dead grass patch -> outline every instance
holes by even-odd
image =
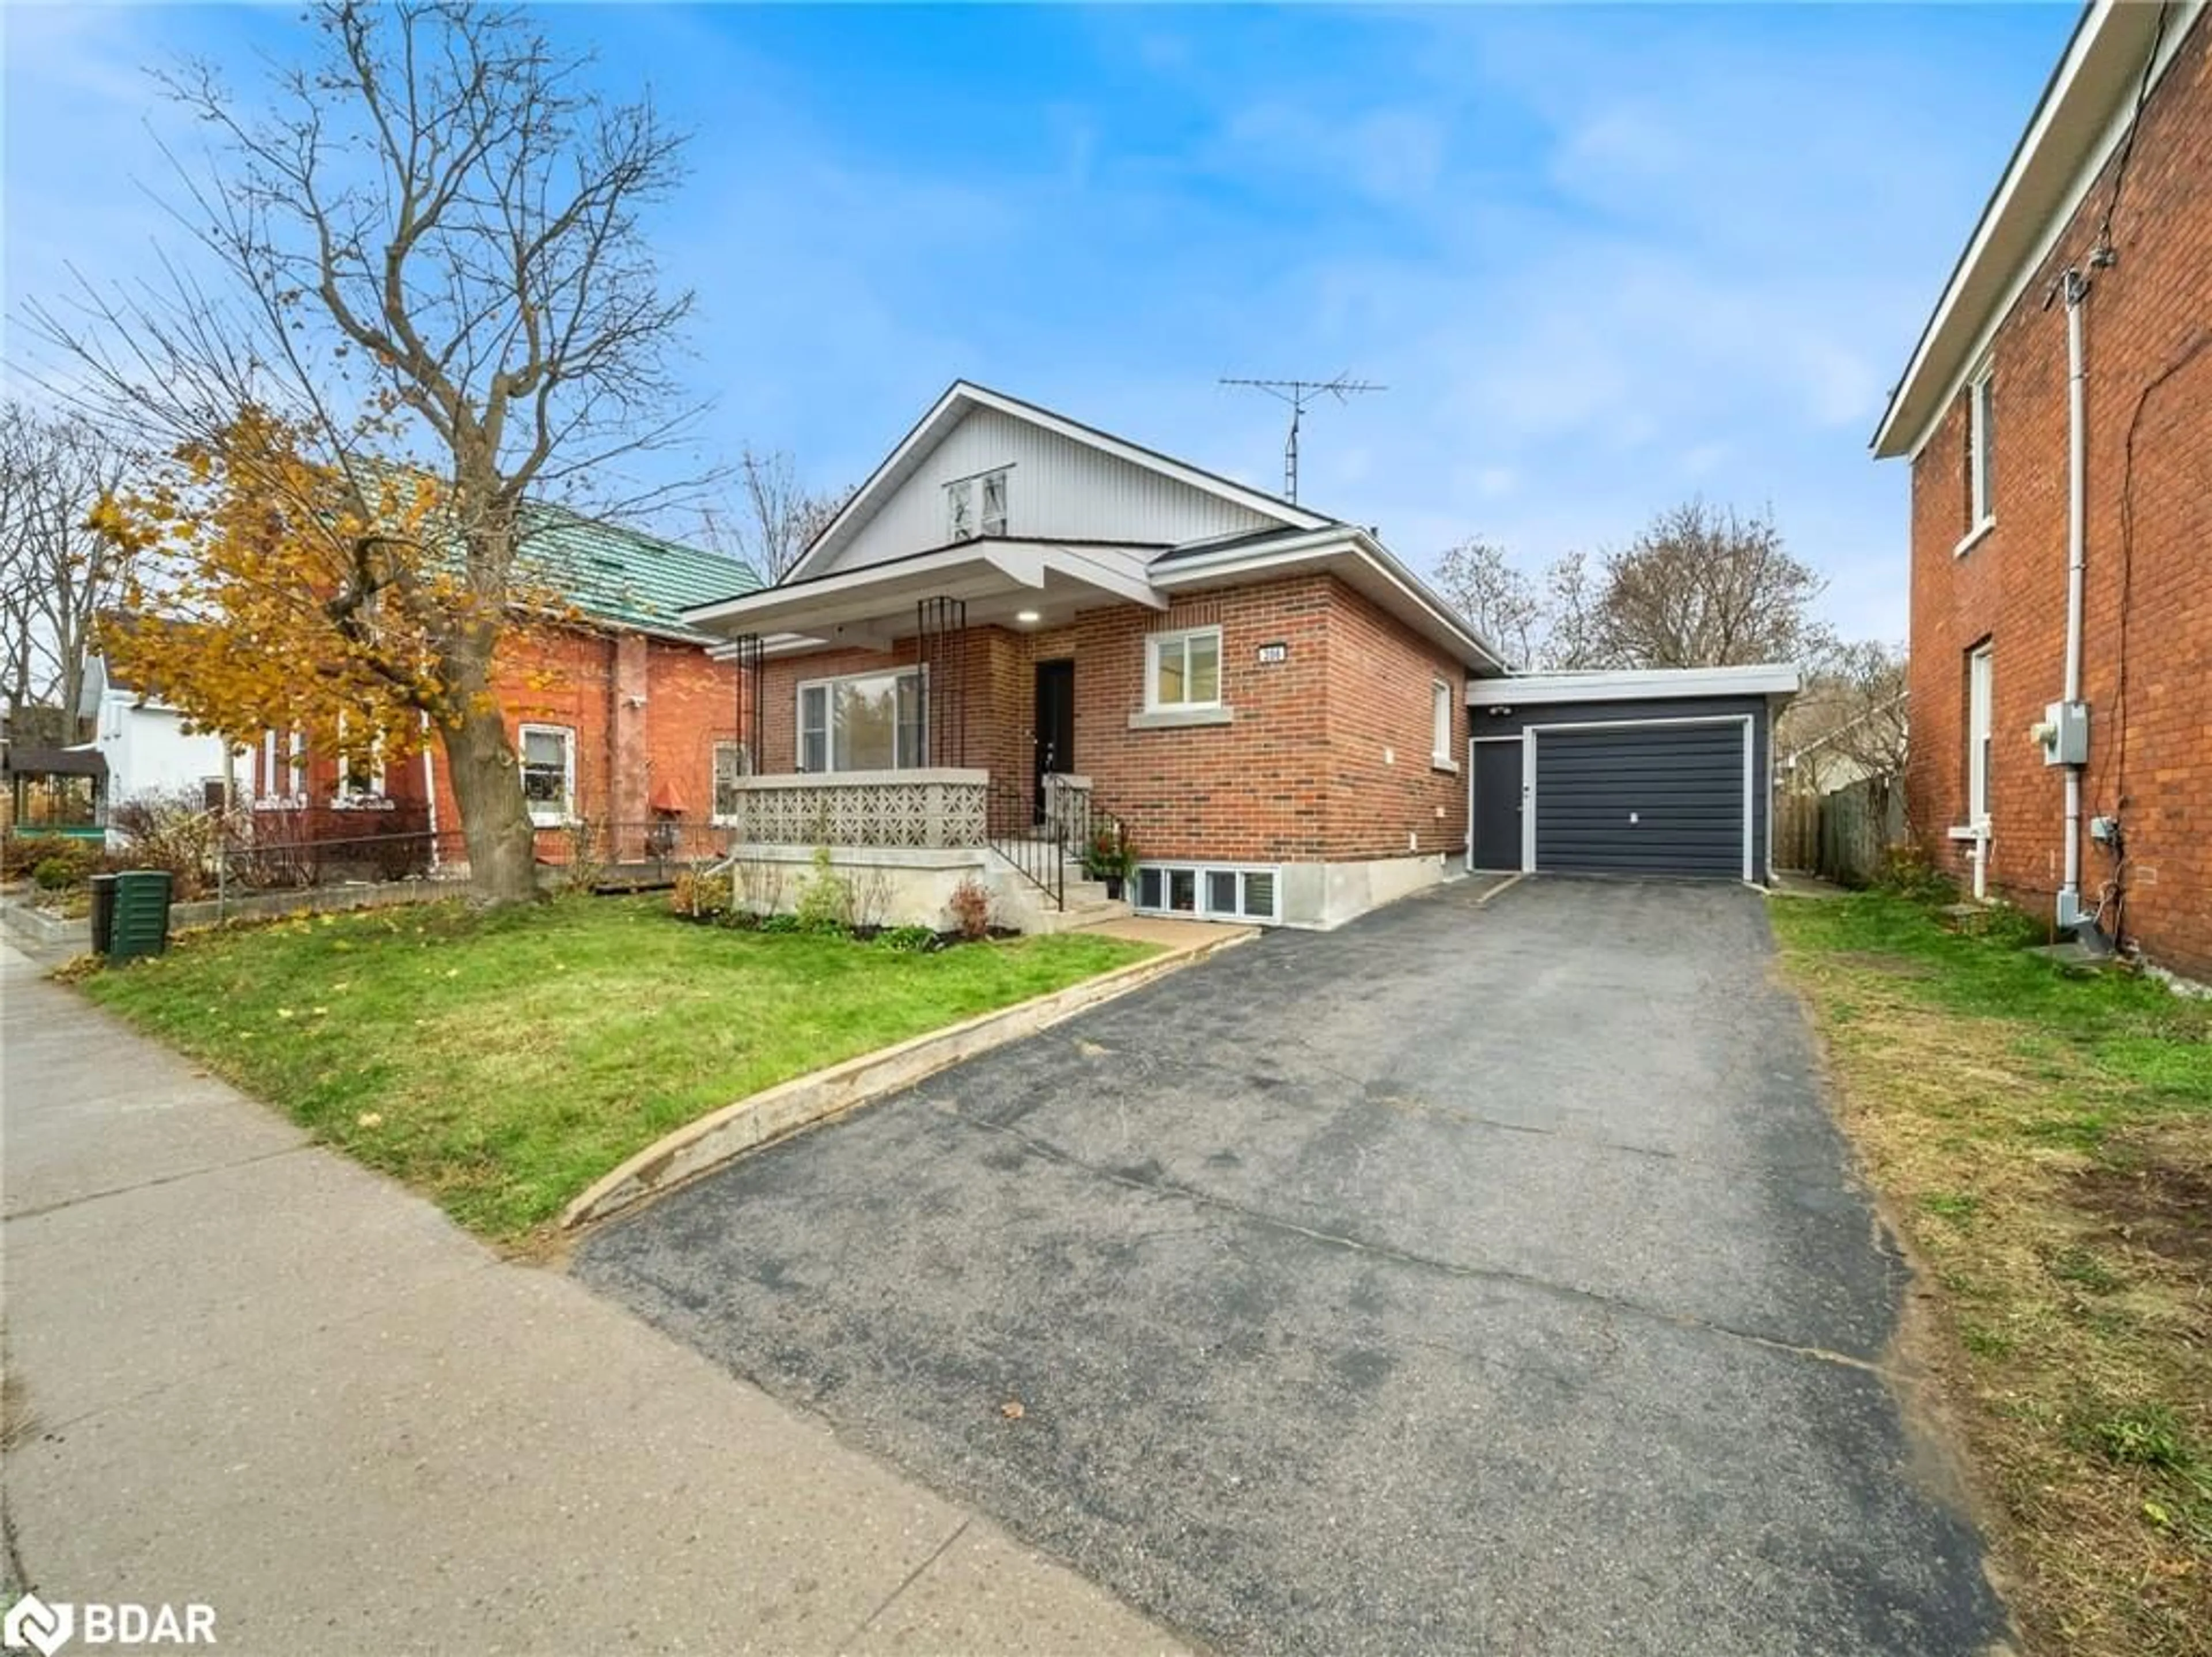
[[[1933,1283],[1939,1331],[1928,1354],[1964,1430],[2014,1606],[2033,1650],[2085,1657],[2212,1657],[2212,1095],[2203,1089],[2208,1020],[2131,980],[2070,980],[1998,940],[1951,936],[1917,907],[1867,894],[1831,904],[1774,906],[1787,972],[1804,993],[1827,1042],[1843,1124]]]

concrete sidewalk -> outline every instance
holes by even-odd
[[[777,1404],[559,1274],[501,1262],[415,1196],[307,1142],[297,1129],[95,1009],[0,945],[0,1081],[4,1081],[4,1288],[6,1585],[52,1600],[211,1604],[223,1652],[1158,1652],[1176,1642],[1100,1590],[838,1441],[823,1422]]]

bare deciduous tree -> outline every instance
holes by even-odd
[[[1715,667],[1802,660],[1827,645],[1829,636],[1810,612],[1825,584],[1814,570],[1789,554],[1771,520],[1693,502],[1663,513],[1626,550],[1592,557],[1576,551],[1557,558],[1536,581],[1513,565],[1502,550],[1479,541],[1465,542],[1442,555],[1434,571],[1437,584],[1475,624],[1525,665],[1553,670]]]
[[[1534,661],[1546,631],[1546,610],[1541,595],[1528,575],[1510,561],[1502,547],[1473,538],[1451,547],[1439,557],[1433,573],[1437,586],[1486,640],[1501,650],[1513,665],[1526,667]]]
[[[0,685],[11,720],[33,702],[52,704],[74,718],[79,705],[94,624],[100,612],[117,601],[125,572],[118,547],[89,527],[94,509],[120,484],[125,462],[121,451],[84,420],[41,414],[17,402],[0,405]]]
[[[1814,570],[1789,553],[1772,520],[1695,501],[1662,512],[1627,550],[1606,555],[1594,614],[1599,653],[1617,665],[1660,668],[1711,667],[1801,660],[1826,640],[1810,609],[1826,585]]]
[[[747,446],[735,471],[743,496],[738,510],[728,516],[711,508],[702,512],[707,544],[743,563],[763,586],[781,582],[850,496],[851,490],[836,494],[811,492],[799,482],[793,458],[786,451],[759,452]]]
[[[678,435],[694,417],[667,364],[691,295],[664,294],[638,216],[679,181],[681,138],[662,129],[649,103],[610,105],[586,88],[584,61],[556,53],[523,11],[443,0],[379,5],[328,0],[311,15],[322,40],[313,64],[274,70],[266,113],[246,114],[213,68],[195,64],[163,76],[165,87],[216,138],[206,169],[180,168],[177,218],[202,244],[192,265],[167,265],[164,283],[117,291],[87,286],[67,312],[32,307],[33,328],[62,350],[85,399],[178,462],[177,488],[295,478],[317,498],[270,503],[297,532],[322,524],[332,539],[316,596],[329,622],[325,656],[285,664],[295,677],[331,671],[369,676],[432,722],[447,752],[479,901],[518,901],[534,896],[532,833],[504,719],[492,692],[494,650],[531,597],[525,496],[585,496],[603,512],[642,508],[654,491],[608,498],[628,460]],[[414,492],[404,528],[392,527],[393,472],[433,484],[434,510]],[[296,467],[270,451],[275,434],[298,453]]]
[[[1800,693],[1784,711],[1775,738],[1796,785],[1816,793],[1865,777],[1890,782],[1903,775],[1908,752],[1907,657],[1904,648],[1875,641],[1861,641],[1829,646],[1808,666]]]

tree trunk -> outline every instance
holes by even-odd
[[[482,906],[535,902],[541,895],[535,876],[535,833],[523,795],[515,752],[507,737],[503,716],[480,698],[471,698],[458,724],[443,727],[442,740],[450,778],[462,821],[471,873],[471,899]]]

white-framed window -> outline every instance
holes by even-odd
[[[797,694],[798,760],[800,771],[817,773],[909,769],[925,765],[927,732],[921,668],[910,667],[800,683]]]
[[[1146,642],[1146,704],[1149,712],[1220,707],[1222,631],[1218,625],[1148,636]]]
[[[1981,826],[1990,821],[1993,751],[1993,655],[1991,644],[1986,642],[1970,651],[1967,664],[1967,826]]]
[[[1453,688],[1446,680],[1438,679],[1432,682],[1432,760],[1436,765],[1448,766],[1455,764],[1453,749],[1454,710],[1455,695]]]
[[[750,774],[750,769],[745,746],[742,741],[720,741],[714,744],[713,753],[712,816],[717,823],[734,819],[738,808],[738,781]]]
[[[955,480],[945,484],[947,539],[955,543],[979,536],[1003,536],[1008,532],[1008,470],[1003,469]]]
[[[264,731],[257,758],[254,792],[256,806],[272,809],[290,803],[305,803],[299,797],[303,790],[306,760],[304,733],[298,729],[282,731],[271,728]]]
[[[1134,874],[1133,906],[1137,911],[1204,918],[1274,923],[1279,920],[1279,872],[1272,867],[1213,866],[1190,864],[1140,864]]]
[[[1994,521],[1993,381],[1990,369],[1985,364],[1970,381],[1967,389],[1966,476],[1967,532],[1971,536]]]
[[[574,734],[569,728],[540,724],[523,724],[520,730],[520,768],[524,796],[533,823],[555,825],[570,820],[574,812]]]
[[[341,716],[337,729],[337,776],[334,793],[335,802],[342,805],[368,801],[380,801],[385,795],[386,781],[381,740],[373,734],[366,742],[349,738],[346,719]]]

